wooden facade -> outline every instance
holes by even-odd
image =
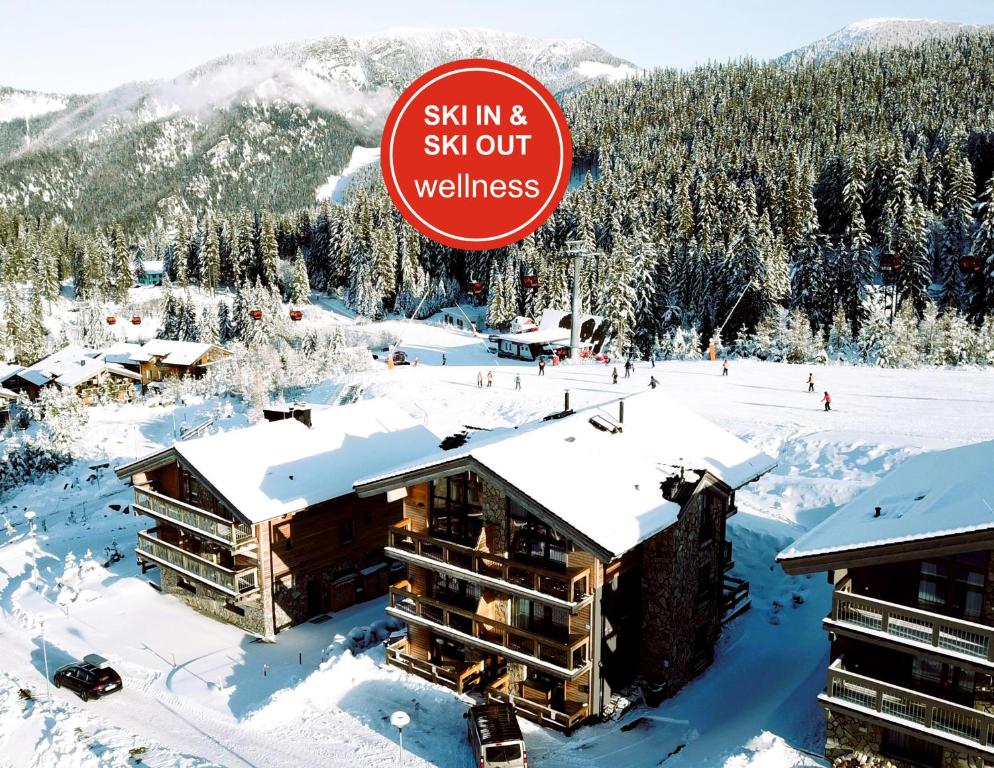
[[[994,764],[994,557],[994,538],[988,530],[986,546],[974,542],[970,550],[950,546],[948,537],[916,541],[913,552],[902,544],[878,547],[875,557],[866,549],[819,556],[819,563],[831,558],[830,578],[834,586],[831,611],[823,623],[829,635],[831,651],[825,692],[818,697],[828,720],[825,753],[831,760],[857,751],[883,756],[898,766],[922,766],[928,768],[983,768]],[[812,567],[807,558],[782,561],[787,573],[808,572]]]
[[[616,693],[636,683],[646,685],[661,697],[672,694],[710,663],[725,610],[722,575],[731,550],[725,540],[725,518],[734,512],[733,491],[705,472],[694,482],[673,486],[681,511],[675,523],[617,558],[605,552],[472,459],[447,463],[414,480],[381,480],[359,487],[360,495],[373,497],[391,488],[404,488],[403,519],[391,528],[386,553],[407,566],[407,573],[391,587],[387,613],[407,623],[408,635],[388,646],[387,662],[461,692],[471,689],[490,699],[512,703],[522,716],[568,733],[608,710]]]
[[[190,362],[178,363],[170,361],[168,355],[151,355],[148,360],[140,360],[139,369],[142,385],[147,387],[150,383],[186,377],[200,378],[204,375],[209,365],[231,355],[229,351],[211,344],[207,349],[194,360]]]
[[[281,630],[326,613],[387,593],[390,569],[382,551],[387,528],[401,520],[401,504],[387,502],[384,498],[361,499],[352,493],[275,518],[253,523],[243,511],[233,508],[177,451],[166,451],[118,470],[119,476],[131,478],[134,488],[134,512],[151,518],[156,525],[139,535],[136,554],[144,572],[158,567],[161,587],[203,613],[271,640]]]

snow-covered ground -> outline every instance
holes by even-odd
[[[353,149],[349,162],[340,174],[332,174],[323,185],[317,188],[315,195],[318,201],[332,200],[339,203],[343,201],[345,192],[349,185],[355,173],[370,164],[379,161],[380,147],[365,147],[356,145]]]
[[[94,407],[80,447],[84,459],[63,473],[0,499],[13,528],[1,532],[0,579],[0,646],[5,668],[0,681],[0,765],[127,765],[131,748],[147,748],[141,757],[149,765],[320,766],[397,764],[398,744],[388,714],[402,708],[413,717],[404,737],[407,765],[468,766],[462,701],[452,693],[386,666],[381,646],[355,656],[346,649],[349,630],[383,618],[383,599],[338,612],[327,622],[295,627],[269,645],[203,617],[150,587],[130,556],[136,530],[148,524],[110,506],[128,504],[129,495],[109,467],[171,442],[177,427],[217,413],[219,429],[245,425],[244,409],[211,400],[161,408],[137,404]],[[575,408],[646,390],[651,371],[667,393],[779,459],[778,468],[738,494],[740,513],[730,522],[737,574],[751,581],[753,608],[725,628],[714,666],[658,709],[634,708],[620,720],[583,728],[569,738],[523,723],[532,766],[606,765],[760,768],[818,765],[824,722],[814,697],[823,686],[828,646],[820,623],[831,601],[824,575],[788,578],[774,564],[775,553],[903,459],[924,450],[994,438],[994,372],[971,370],[884,370],[732,361],[728,378],[710,362],[639,363],[632,377],[612,386],[610,365],[548,366],[540,379],[536,366],[497,359],[471,334],[421,323],[378,323],[396,334],[417,366],[377,367],[362,376],[366,397],[386,396],[441,435],[463,428],[519,424],[559,409],[567,388]],[[44,647],[49,668],[94,651],[108,657],[125,679],[124,692],[85,705],[61,689],[46,699]],[[353,322],[328,303],[308,310],[313,322]],[[310,392],[314,403],[333,400],[339,383],[327,381]],[[126,557],[106,568],[101,564],[113,540]],[[494,388],[476,388],[476,373],[494,370]],[[832,392],[834,412],[824,413],[818,400],[823,389]],[[36,536],[28,536],[27,509],[38,512]],[[806,393],[807,372],[815,374],[818,394]],[[17,688],[31,689],[33,701],[18,699]],[[522,375],[522,392],[514,391],[514,374]]]

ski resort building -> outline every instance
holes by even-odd
[[[498,334],[492,337],[497,345],[497,354],[501,357],[529,360],[535,360],[545,355],[550,355],[564,349],[568,350],[570,340],[572,316],[569,312],[547,308],[543,313],[538,326],[524,332]],[[592,315],[580,315],[580,329],[579,340],[582,347],[594,355],[599,352],[605,340],[603,318]]]
[[[140,350],[129,352],[130,359],[138,363],[142,385],[146,387],[151,383],[188,376],[196,378],[202,377],[213,363],[230,356],[230,352],[219,346],[207,343],[154,339],[143,344]]]
[[[134,512],[151,518],[153,526],[139,534],[135,552],[144,572],[158,568],[159,586],[201,612],[268,639],[292,625],[386,592],[390,579],[382,548],[389,528],[403,517],[402,503],[382,497],[360,500],[352,490],[353,481],[375,467],[383,468],[422,454],[438,445],[438,438],[386,400],[369,400],[345,406],[318,409],[294,408],[290,419],[277,412],[277,420],[179,443],[116,469],[117,475],[134,485]]]
[[[747,607],[747,583],[729,578],[732,545],[726,539],[726,519],[735,512],[735,490],[773,468],[775,461],[656,391],[630,397],[608,410],[593,408],[573,413],[569,406],[541,422],[516,429],[456,436],[443,442],[444,449],[355,484],[361,498],[403,499],[403,517],[390,530],[386,555],[407,565],[407,573],[391,587],[388,614],[407,623],[408,635],[388,645],[387,662],[461,692],[469,690],[515,705],[522,716],[566,732],[609,711],[619,692],[640,681],[658,700],[673,693],[710,664],[723,619]]]
[[[82,347],[70,345],[18,371],[8,378],[4,385],[9,390],[26,393],[31,400],[36,400],[44,388],[50,386],[73,390],[84,404],[93,404],[104,398],[122,402],[132,400],[136,393],[135,386],[139,380],[138,374],[114,363],[104,360],[101,352]]]
[[[834,588],[831,610],[823,622],[831,647],[826,690],[818,697],[828,719],[825,755],[831,759],[857,752],[881,755],[902,767],[985,768],[994,762],[994,445],[988,442],[913,457],[779,554],[778,560],[789,575],[826,571]]]

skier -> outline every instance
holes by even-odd
[[[492,387],[493,379],[493,374],[492,370],[487,372],[487,388],[491,388]]]
[[[728,362],[726,358],[723,362],[722,371],[722,375],[724,376],[728,376]]]
[[[538,362],[539,376],[544,376],[545,368],[545,358],[541,357]]]
[[[824,411],[831,411],[831,397],[828,391],[824,391],[824,396],[822,400],[824,403]]]
[[[650,354],[650,359],[651,367],[654,368],[656,359],[655,353]]]
[[[521,390],[521,379],[519,374],[515,374],[515,390]]]
[[[808,392],[811,393],[815,391],[815,385],[814,381],[813,374],[809,372],[807,381],[808,387]]]
[[[442,366],[445,366],[447,361],[446,354],[444,353],[443,352],[441,357],[442,359]]]
[[[630,378],[634,366],[631,359],[627,359],[624,367],[625,373],[625,378]]]
[[[479,371],[477,375],[477,387],[479,388],[483,388],[483,375],[482,371]]]
[[[618,372],[616,366],[613,370],[612,375],[613,384],[617,385],[618,381]]]
[[[657,379],[652,374],[650,377],[649,384],[650,388],[654,390],[658,384],[659,383]]]

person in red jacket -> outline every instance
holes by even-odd
[[[831,397],[828,391],[825,391],[822,400],[824,403],[824,411],[831,411]]]

